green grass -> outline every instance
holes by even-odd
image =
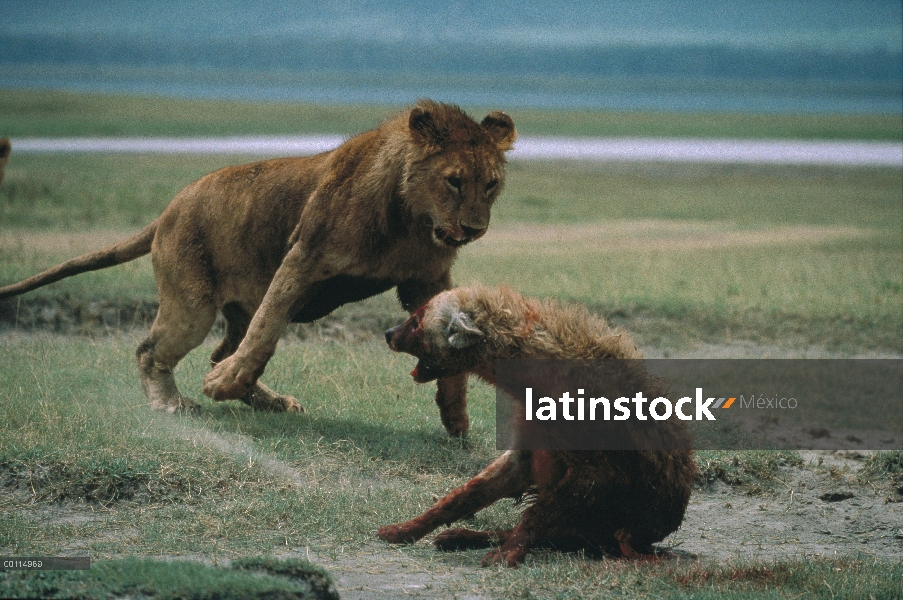
[[[0,135],[54,137],[88,135],[115,136],[206,136],[248,134],[355,133],[369,129],[403,107],[353,106],[329,106],[298,104],[153,98],[67,92],[6,89],[0,92]],[[508,110],[523,135],[632,136],[901,140],[903,119],[895,116],[861,115],[776,115],[768,114],[615,112],[597,111],[550,111]],[[478,119],[490,110],[506,107],[465,107]]]
[[[471,384],[472,433],[466,441],[450,439],[440,429],[431,397],[433,386],[416,386],[406,374],[412,359],[387,352],[380,344],[304,342],[288,345],[275,355],[264,377],[275,388],[294,393],[309,412],[301,415],[255,413],[237,402],[215,403],[200,396],[200,383],[207,366],[204,354],[193,353],[180,367],[177,378],[184,391],[203,402],[205,414],[192,418],[150,413],[139,388],[130,356],[137,338],[40,337],[1,339],[0,392],[0,473],[0,553],[17,556],[73,554],[92,557],[92,571],[50,574],[0,573],[0,591],[40,590],[48,598],[57,590],[84,589],[87,599],[125,593],[139,580],[160,597],[205,597],[202,591],[233,590],[237,597],[299,585],[273,572],[298,564],[268,561],[270,577],[246,578],[234,568],[248,557],[290,552],[336,557],[370,545],[377,526],[407,518],[484,466],[495,455],[492,392],[485,384]],[[518,570],[478,570],[479,550],[445,555],[421,544],[402,550],[412,568],[440,572],[464,568],[461,592],[473,589],[496,598],[590,598],[605,595],[629,598],[832,597],[893,598],[903,579],[903,566],[879,560],[821,559],[761,561],[737,558],[724,562],[671,561],[658,565],[593,559],[539,550]],[[698,452],[701,490],[710,482],[723,481],[749,494],[767,493],[781,467],[803,464],[795,452]],[[511,527],[519,514],[513,503],[502,501],[468,522],[475,528]],[[119,559],[124,556],[233,561],[230,570],[181,562]],[[883,471],[899,472],[894,452],[874,461]]]
[[[662,566],[650,566],[608,561],[600,563],[583,561],[567,556],[553,556],[535,565],[484,576],[484,580],[500,598],[564,598],[577,600],[586,598],[691,599],[703,600],[734,599],[753,599],[832,598],[891,599],[900,597],[900,586],[903,581],[903,565],[885,566],[882,562],[865,561],[813,559],[758,563],[733,560],[721,565],[708,565],[691,562]]]
[[[340,310],[338,324],[365,329],[363,343],[315,338],[284,343],[267,368],[263,381],[297,397],[308,412],[301,415],[262,414],[237,402],[213,403],[200,393],[213,341],[187,356],[175,374],[183,392],[203,403],[204,413],[192,418],[152,413],[140,388],[133,356],[146,330],[90,328],[87,336],[22,335],[5,328],[0,339],[0,555],[90,555],[112,588],[88,577],[90,593],[115,595],[131,574],[162,569],[148,561],[120,561],[124,556],[199,558],[222,562],[252,556],[370,556],[376,527],[414,515],[495,458],[493,390],[475,381],[470,388],[471,435],[465,441],[448,439],[438,421],[432,388],[411,383],[412,358],[388,352],[378,330],[404,317],[390,293]],[[899,169],[557,164],[513,163],[488,236],[463,250],[453,272],[456,282],[508,283],[527,294],[579,301],[630,330],[645,348],[659,351],[750,341],[794,353],[817,347],[842,355],[903,351],[903,175]],[[11,282],[136,230],[156,217],[178,190],[204,173],[254,157],[49,155],[14,153],[0,188],[0,284]],[[421,544],[401,550],[376,549],[430,572],[465,572],[463,587],[494,597],[868,597],[899,598],[901,566],[882,561],[796,560],[644,565],[538,551],[517,571],[478,570],[480,551],[442,555]],[[384,116],[383,109],[323,109],[305,106],[190,102],[30,92],[0,93],[0,129],[17,135],[290,133],[365,130]],[[754,117],[525,113],[515,116],[524,132],[725,135],[743,121],[766,137],[783,137],[802,128],[808,137],[900,139],[898,120]],[[0,307],[0,315],[41,308],[33,298],[90,311],[95,299],[119,306],[152,301],[156,295],[149,261],[142,260],[65,280]],[[699,453],[700,483],[725,482],[741,493],[768,493],[781,467],[801,464],[797,453]],[[899,486],[899,453],[882,453],[866,460],[862,478]],[[467,524],[479,528],[512,526],[519,512],[511,502],[499,502]],[[199,582],[238,576],[229,568],[185,566]],[[4,585],[42,585],[37,578],[0,574],[0,596]],[[42,581],[79,581],[77,575],[52,575]]]
[[[492,225],[486,239],[463,250],[454,273],[456,282],[508,283],[527,294],[579,301],[631,328],[645,344],[748,339],[849,350],[859,348],[902,351],[903,277],[898,266],[903,258],[903,179],[899,170],[782,167],[541,165],[517,163],[510,166],[507,188],[494,211]],[[0,192],[0,282],[12,282],[129,234],[155,218],[181,186],[220,166],[247,159],[195,156],[15,155]],[[157,293],[147,258],[134,263],[66,280],[22,298],[70,296],[75,303],[100,298],[127,304],[135,300],[152,301]],[[350,309],[378,316],[395,308],[388,298]]]
[[[224,600],[258,598],[289,598],[301,600],[333,600],[339,597],[327,572],[304,561],[283,561],[268,559],[248,559],[235,561],[226,569],[185,561],[161,561],[131,558],[95,563],[87,571],[0,572],[0,595],[11,597],[106,599],[112,597],[147,597],[163,600],[202,600],[214,598]]]
[[[475,435],[467,443],[448,438],[439,426],[430,386],[414,386],[407,374],[410,360],[390,353],[380,344],[299,344],[273,358],[265,378],[274,388],[293,392],[311,416],[256,414],[242,404],[205,402],[205,416],[181,419],[150,413],[134,372],[133,353],[139,339],[51,338],[41,341],[1,341],[7,366],[0,371],[2,463],[8,485],[41,502],[82,500],[108,504],[134,499],[151,505],[140,517],[129,517],[135,536],[125,547],[154,548],[161,553],[203,552],[212,536],[216,546],[233,553],[287,539],[301,546],[320,536],[359,543],[371,538],[379,520],[405,517],[414,498],[421,504],[484,466],[495,456],[493,392],[483,385],[473,389],[471,416]],[[200,388],[212,346],[190,355],[179,367],[178,379],[183,392],[203,400]],[[66,542],[56,524],[48,524],[47,534],[15,539],[15,552],[52,551]],[[200,513],[194,523],[173,531],[169,525],[187,510]],[[393,496],[393,491],[412,485],[413,497]],[[112,546],[101,541],[94,549],[101,551]],[[251,513],[249,504],[260,505]]]

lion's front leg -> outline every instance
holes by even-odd
[[[316,266],[306,264],[306,254],[297,243],[288,253],[276,273],[260,305],[253,317],[243,339],[234,353],[215,365],[204,381],[204,393],[215,400],[241,399],[249,393],[263,372],[289,322],[293,310],[305,303],[315,290],[315,285],[318,280]]]

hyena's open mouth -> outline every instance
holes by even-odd
[[[426,383],[437,379],[444,374],[442,370],[435,365],[431,365],[420,359],[415,367],[410,374],[416,383]]]

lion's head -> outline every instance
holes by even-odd
[[[482,236],[488,228],[492,204],[502,190],[505,176],[505,152],[511,148],[517,136],[512,119],[504,112],[494,111],[478,123],[456,106],[421,100],[409,113],[408,126],[413,151],[409,153],[401,192],[406,204],[420,223],[431,228],[433,243],[446,247],[459,247]]]

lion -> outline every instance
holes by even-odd
[[[620,434],[633,441],[632,450],[568,450],[566,444],[552,444],[537,450],[510,449],[467,483],[449,493],[421,515],[409,521],[381,527],[377,536],[391,543],[411,543],[439,527],[470,516],[502,498],[527,499],[521,519],[513,529],[505,531],[478,531],[451,528],[437,535],[433,544],[444,550],[500,546],[483,556],[482,565],[520,565],[531,548],[542,545],[564,550],[584,549],[643,560],[652,552],[651,544],[661,541],[681,525],[689,500],[696,469],[691,455],[689,431],[682,422],[673,418],[663,421],[625,421],[591,430],[595,440],[607,440],[607,434]],[[664,382],[646,372],[641,353],[626,332],[611,330],[603,319],[593,316],[583,307],[525,298],[505,286],[495,289],[478,286],[441,292],[413,314],[405,323],[385,332],[390,348],[419,358],[411,376],[418,382],[471,373],[496,386],[500,359],[541,359],[601,361],[590,365],[580,380],[614,389],[639,389],[651,399],[664,394]],[[519,434],[529,427],[515,412],[512,426]],[[567,436],[579,431],[583,424],[567,425]],[[551,363],[536,363],[531,370]]]
[[[2,183],[5,167],[9,159],[11,151],[11,143],[9,139],[5,137],[0,138],[0,183]]]
[[[411,311],[451,285],[450,270],[459,248],[485,235],[492,205],[505,185],[505,154],[518,136],[510,116],[495,110],[478,123],[457,106],[424,100],[372,130],[353,137],[334,150],[309,157],[275,159],[217,170],[181,190],[157,219],[130,238],[102,250],[75,258],[19,283],[0,288],[0,299],[20,294],[78,273],[113,266],[150,253],[159,293],[159,310],[148,336],[135,353],[143,387],[152,407],[171,412],[199,407],[178,391],[172,372],[179,361],[205,339],[219,310],[226,317],[226,335],[211,357],[212,369],[204,380],[204,393],[215,400],[238,399],[255,408],[276,411],[303,411],[295,398],[277,394],[258,381],[289,322],[313,322],[342,305],[394,289],[403,308]],[[436,399],[443,425],[451,435],[464,436],[470,428],[466,407],[466,374],[438,380]]]

